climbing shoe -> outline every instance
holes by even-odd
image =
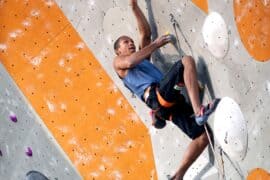
[[[209,117],[215,110],[217,106],[220,101],[220,99],[214,99],[212,102],[205,106],[202,106],[200,110],[200,114],[197,116],[195,116],[195,119],[196,123],[200,126],[204,125],[207,121]]]

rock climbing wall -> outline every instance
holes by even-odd
[[[132,37],[137,44],[138,32],[134,18],[127,1],[117,0],[84,0],[76,1],[58,0],[22,1],[0,1],[1,32],[0,37],[0,61],[23,93],[36,112],[82,177],[86,179],[133,179],[138,176],[142,179],[166,179],[167,175],[173,174],[178,167],[183,153],[190,141],[179,129],[170,123],[162,130],[157,130],[152,127],[148,108],[128,91],[122,84],[112,68],[113,44],[117,37],[124,34]],[[204,104],[215,97],[224,97],[216,111],[209,121],[214,133],[215,153],[210,153],[209,147],[187,172],[185,179],[216,179],[224,177],[228,179],[246,179],[269,178],[270,166],[269,158],[270,144],[267,131],[270,127],[270,97],[270,73],[269,69],[270,51],[270,2],[266,0],[228,0],[224,1],[202,0],[173,0],[165,1],[137,0],[149,21],[154,38],[168,31],[176,37],[176,43],[166,45],[154,53],[152,61],[164,72],[184,54],[193,56],[197,63],[199,79],[206,88],[202,98]],[[0,148],[11,143],[7,137],[1,139]],[[43,165],[48,169],[54,166]],[[4,173],[7,169],[3,168],[0,173]],[[0,159],[6,157],[4,152]],[[1,109],[6,105],[2,102]],[[8,77],[1,81],[1,85]]]
[[[26,174],[33,170],[40,172],[51,179],[79,179],[80,175],[62,150],[46,127],[43,122],[35,112],[30,104],[10,77],[2,65],[0,65],[0,78],[1,82],[0,91],[0,107],[1,105],[0,113],[1,117],[0,136],[0,173],[1,179],[26,179]]]

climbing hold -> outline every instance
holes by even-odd
[[[27,147],[26,152],[25,152],[27,156],[31,157],[33,155],[32,150],[30,147]]]
[[[270,29],[270,5],[269,0],[259,0],[245,1],[233,0],[234,19],[237,26],[237,29],[242,43],[248,52],[255,60],[263,62],[270,60],[270,35],[269,37]]]
[[[214,120],[214,135],[224,151],[225,152],[232,158],[238,160],[242,160],[244,159],[246,154],[248,141],[247,140],[247,126],[240,108],[236,102],[232,99],[228,97],[223,97],[225,98],[222,98],[216,110]]]
[[[170,41],[172,44],[176,44],[177,40],[175,36],[171,34],[167,35],[169,36]]]
[[[3,156],[1,149],[0,151],[0,156]]]
[[[212,12],[206,17],[202,30],[203,38],[209,50],[215,57],[219,58],[223,58],[226,54],[228,50],[229,43],[228,38],[228,34],[227,27],[225,23],[225,22],[220,14],[216,12]]]
[[[253,169],[253,170],[249,172],[247,179],[248,180],[269,180],[270,178],[270,173],[265,170],[265,169],[260,168],[257,168]]]
[[[32,171],[34,170],[30,171],[26,174],[26,180],[48,180],[48,178],[44,175],[41,173],[37,171]],[[57,179],[56,177],[55,179]]]
[[[16,113],[11,112],[10,113],[9,117],[11,121],[16,122],[17,122],[17,118],[15,114]]]
[[[175,44],[176,44],[177,39],[176,38],[172,33],[171,35],[169,31],[166,31],[164,35],[166,35],[170,41],[170,43]]]

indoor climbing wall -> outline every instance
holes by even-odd
[[[1,84],[12,78],[27,99],[23,101],[34,108],[26,108],[31,112],[35,112],[45,125],[42,130],[48,129],[61,148],[61,157],[67,157],[83,178],[88,179],[135,179],[165,179],[174,173],[178,167],[182,156],[190,140],[176,127],[169,122],[164,129],[158,130],[152,127],[148,108],[128,91],[122,84],[112,68],[113,50],[113,43],[119,36],[125,34],[130,36],[138,43],[136,22],[129,6],[129,1],[117,0],[83,0],[77,1],[55,0],[23,1],[8,0],[0,2],[1,33],[0,38],[0,61],[6,68],[0,71],[5,77],[0,80]],[[214,114],[208,122],[214,131],[215,155],[206,150],[187,172],[185,179],[216,179],[224,177],[228,179],[248,179],[269,178],[270,166],[270,140],[267,133],[270,126],[270,97],[270,74],[269,70],[270,50],[270,2],[266,0],[227,0],[223,1],[205,0],[175,0],[163,1],[137,0],[149,21],[152,29],[153,38],[168,32],[176,36],[176,42],[161,48],[153,54],[152,61],[165,73],[171,65],[185,54],[193,56],[197,63],[199,80],[206,86],[202,102],[208,102],[215,97],[224,97]],[[10,136],[1,135],[0,160],[7,157],[8,152],[16,153],[16,149],[8,150],[1,148],[10,146]],[[34,145],[20,145],[22,151],[30,146],[35,156]],[[5,173],[8,166],[1,166],[1,173]],[[48,169],[45,174],[55,166],[43,164]],[[3,116],[9,116],[10,110],[3,111]],[[71,179],[80,178],[74,171]],[[10,127],[14,122],[10,121],[3,128]],[[2,100],[1,107],[5,107],[7,102]],[[19,135],[24,133],[14,130],[14,134]],[[7,164],[14,161],[10,159],[3,162]],[[20,167],[22,174],[26,170]],[[57,176],[47,173],[53,177]],[[68,166],[68,161],[64,163]]]
[[[269,43],[269,1],[236,1],[230,0],[219,2],[211,0],[196,0],[192,1],[182,0],[158,1],[138,0],[139,4],[149,21],[152,29],[153,38],[170,31],[177,39],[176,44],[169,44],[153,54],[153,61],[162,71],[166,72],[173,62],[177,61],[183,54],[192,55],[197,62],[199,79],[206,87],[203,99],[205,103],[216,97],[225,97],[216,112],[210,120],[210,124],[215,134],[216,158],[224,161],[224,165],[215,163],[215,167],[210,166],[214,163],[210,154],[210,160],[206,151],[190,170],[186,176],[187,179],[197,178],[214,179],[224,176],[229,179],[239,179],[248,177],[249,173],[258,168],[269,172],[269,148],[270,142],[267,138],[267,130],[270,126],[269,119],[269,81]],[[117,37],[123,34],[129,35],[137,42],[138,33],[135,20],[127,1],[116,0],[112,1],[106,1],[84,0],[68,4],[63,0],[56,0],[58,4],[107,72],[121,90],[149,130],[152,142],[157,172],[159,179],[166,179],[166,175],[171,174],[177,169],[183,152],[189,141],[183,133],[169,122],[163,130],[157,130],[151,127],[147,108],[124,87],[117,76],[113,71],[111,63],[114,56],[113,43]],[[226,152],[220,154],[220,147]]]

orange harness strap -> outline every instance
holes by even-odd
[[[172,107],[175,103],[169,102],[164,99],[160,94],[157,88],[156,91],[156,92],[158,100],[161,106],[162,106],[166,108]]]

